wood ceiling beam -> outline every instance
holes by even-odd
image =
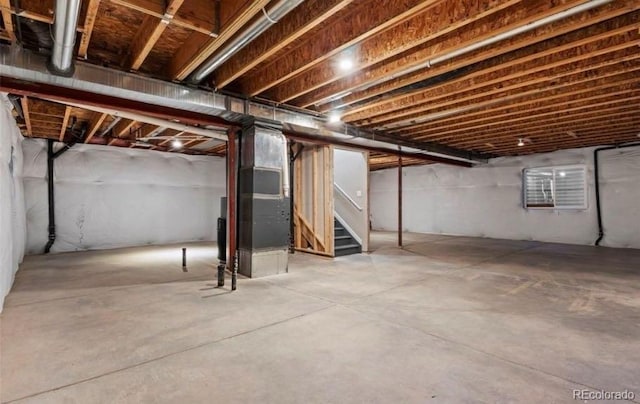
[[[489,95],[484,95],[476,92],[464,97],[451,97],[431,106],[426,106],[424,110],[417,112],[415,116],[405,117],[401,120],[391,123],[386,123],[385,126],[394,130],[405,130],[401,129],[419,124],[468,113],[488,107],[531,99],[544,100],[545,96],[555,95],[559,91],[565,91],[580,88],[586,88],[591,84],[595,85],[602,84],[602,81],[614,76],[628,74],[635,74],[640,68],[640,53],[634,60],[618,63],[614,63],[593,69],[588,68],[583,71],[576,73],[571,72],[532,85],[493,92]]]
[[[216,36],[214,20],[202,19],[202,13],[191,13],[188,17],[175,14],[171,20],[171,24],[209,36]],[[112,3],[135,10],[158,19],[162,19],[165,11],[165,0],[110,0]],[[215,6],[212,3],[205,0],[190,0],[190,2],[198,1],[201,4],[196,4],[197,8],[207,7],[211,8]]]
[[[150,124],[143,124],[139,129],[136,134],[136,138],[145,138],[149,136],[159,128],[159,126]]]
[[[547,122],[541,122],[540,119],[550,120],[560,118],[565,114],[571,113],[573,117],[578,117],[609,116],[606,114],[621,114],[629,111],[629,108],[637,108],[633,101],[637,101],[640,97],[637,92],[629,94],[614,101],[608,101],[572,108],[568,111],[560,111],[556,110],[542,113],[532,114],[528,120],[517,120],[522,125],[513,125],[516,127],[509,127],[507,123],[503,123],[498,121],[473,130],[461,130],[454,133],[443,133],[435,135],[421,135],[408,132],[405,136],[412,140],[435,141],[443,142],[452,141],[464,137],[469,137],[472,133],[476,138],[480,138],[484,134],[492,135],[502,133],[506,130],[511,131],[519,130],[524,131],[535,128],[539,125],[543,125]],[[632,103],[633,107],[629,107],[627,103]]]
[[[586,135],[578,139],[569,139],[565,140],[556,138],[552,138],[548,141],[543,142],[539,144],[532,144],[522,147],[518,147],[515,143],[511,146],[507,145],[499,147],[498,154],[503,155],[521,155],[546,152],[564,149],[618,144],[636,141],[638,128],[617,129],[610,131],[599,131],[595,133]]]
[[[59,142],[63,142],[70,117],[71,112],[72,108],[70,106],[66,106],[65,109],[62,122],[60,126],[59,135]]]
[[[277,87],[270,94],[271,98],[279,102],[287,102],[326,85],[353,74],[358,74],[358,71],[391,58],[411,49],[437,39],[476,21],[496,13],[508,7],[521,2],[521,0],[492,0],[484,2],[471,2],[462,6],[459,2],[436,2],[429,8],[413,15],[401,24],[390,28],[358,44],[357,51],[353,54],[354,71],[341,71],[338,67],[340,55],[319,64]]]
[[[167,27],[170,21],[182,5],[185,0],[170,0],[167,4],[164,14],[167,18],[160,18],[150,15],[146,15],[131,44],[126,62],[127,67],[132,70],[138,70]]]
[[[636,79],[629,79],[612,85],[610,84],[588,88],[573,92],[563,93],[553,96],[553,102],[541,102],[537,100],[533,100],[486,111],[470,116],[466,116],[442,122],[437,125],[431,125],[427,129],[421,127],[418,133],[424,135],[440,135],[458,130],[470,130],[479,129],[496,122],[514,122],[521,118],[526,118],[535,113],[557,111],[575,107],[591,105],[595,102],[603,102],[614,101],[619,97],[637,91]]]
[[[85,143],[89,143],[94,136],[101,127],[105,120],[109,115],[105,113],[94,112],[88,126],[87,135],[86,133]]]
[[[31,136],[33,135],[31,123],[29,105],[29,101],[28,97],[24,96],[21,99],[21,105],[28,135]]]
[[[125,135],[129,135],[130,130],[134,125],[137,121],[126,119],[121,119],[112,129],[113,137],[116,138],[120,138],[124,136]]]
[[[528,88],[535,85],[546,87],[554,87],[556,83],[566,77],[633,60],[640,58],[636,48],[640,42],[640,36],[635,28],[631,33],[639,37],[635,42],[622,39],[610,47],[606,47],[613,41],[596,42],[585,48],[574,49],[540,59],[542,60],[518,65],[505,71],[497,71],[481,78],[458,81],[426,90],[416,94],[405,97],[401,100],[352,114],[345,115],[342,119],[348,122],[359,122],[369,125],[380,125],[417,116],[436,105],[442,100],[453,99],[460,101],[476,97],[483,97]]]
[[[215,73],[215,84],[217,88],[222,88],[250,70],[254,68],[322,23],[350,4],[354,0],[312,0],[304,2],[294,10],[280,19],[276,25],[272,27],[253,41],[250,46],[245,47],[221,66]]]
[[[434,4],[437,0],[407,0],[403,1],[391,0],[379,0],[373,9],[369,3],[364,2],[358,7],[353,9],[350,14],[328,25],[318,32],[307,42],[307,46],[300,46],[295,48],[282,57],[275,61],[266,65],[241,82],[243,92],[251,96],[255,96],[336,55],[348,49],[352,46],[389,28],[404,21]]]
[[[257,0],[247,3],[246,1],[242,3],[229,0],[222,0],[220,4],[220,15],[221,21],[227,15],[232,15],[227,23],[221,24],[221,32],[216,38],[212,38],[199,32],[192,33],[182,46],[178,50],[169,63],[169,76],[174,79],[179,80],[183,80],[226,42],[241,30],[243,26],[247,23],[269,3],[269,0]]]
[[[543,100],[532,99],[495,107],[491,107],[466,114],[462,117],[457,116],[411,127],[414,131],[418,130],[422,133],[440,133],[444,130],[451,130],[459,128],[479,128],[487,122],[503,119],[522,113],[528,114],[532,111],[556,107],[565,107],[575,102],[601,98],[603,93],[607,97],[618,92],[623,92],[636,85],[637,78],[623,75],[599,83],[595,83],[591,86],[573,91],[563,91],[547,97]],[[595,96],[590,96],[591,92],[595,92]],[[402,133],[393,131],[389,133]]]
[[[532,139],[538,136],[543,137],[553,132],[566,132],[571,131],[577,133],[582,133],[586,130],[591,130],[612,128],[618,125],[640,124],[640,118],[631,107],[626,109],[605,113],[594,112],[582,114],[578,117],[570,119],[565,119],[561,116],[555,120],[551,120],[537,124],[533,124],[523,129],[507,127],[500,131],[486,132],[480,132],[471,136],[456,138],[451,140],[448,144],[461,148],[471,148],[487,142],[497,145],[501,141],[505,139],[511,140],[521,138],[528,138]]]
[[[16,38],[14,30],[12,17],[10,0],[0,0],[0,11],[4,26],[5,31],[8,37],[11,42],[15,42]]]
[[[86,13],[84,21],[82,25],[83,27],[83,31],[81,35],[80,44],[78,50],[78,57],[86,59],[87,57],[87,53],[92,33],[99,7],[100,3],[100,0],[89,0],[86,7]]]
[[[381,111],[388,112],[385,108],[424,92],[432,93],[439,89],[447,88],[446,92],[465,90],[487,85],[565,64],[566,59],[570,58],[574,61],[581,60],[591,55],[596,56],[606,52],[625,48],[634,44],[627,43],[640,39],[638,33],[640,13],[636,13],[638,18],[627,17],[606,22],[534,45],[509,55],[512,59],[503,64],[503,58],[492,59],[488,68],[483,68],[458,78],[454,78],[443,83],[430,86],[426,89],[419,89],[406,92],[402,94],[389,96],[351,108],[344,114],[354,116],[354,120],[364,119],[369,116],[379,115]]]
[[[347,92],[354,92],[339,99],[340,105],[348,105],[390,92],[397,88],[407,86],[466,66],[485,61],[496,56],[500,56],[508,61],[510,58],[509,53],[536,43],[540,42],[637,10],[640,6],[636,0],[619,0],[593,10],[565,19],[517,36],[497,44],[488,49],[483,48],[447,62],[384,82],[366,89],[357,89],[377,78],[384,77],[401,72],[407,68],[406,60],[402,59],[365,70],[362,74],[351,76],[328,85],[295,101],[295,105],[305,107],[316,104],[328,104],[328,99]],[[453,37],[445,40],[435,46],[428,46],[407,55],[407,58],[417,64],[443,53],[447,50],[456,48],[460,41]],[[326,106],[319,109],[325,113],[331,106]]]

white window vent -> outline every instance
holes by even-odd
[[[524,207],[528,209],[587,209],[587,191],[586,168],[583,164],[578,166],[565,166],[534,168],[526,169],[523,171]]]

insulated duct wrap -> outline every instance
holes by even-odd
[[[592,245],[598,233],[593,172],[593,148],[583,148],[529,156],[491,159],[489,164],[465,169],[438,164],[403,168],[403,196],[404,231],[443,234]],[[601,195],[605,233],[602,246],[640,248],[640,147],[601,152]],[[587,210],[525,210],[522,205],[522,169],[527,168],[583,164],[587,167]],[[397,168],[370,173],[372,223],[373,229],[395,231],[397,227]]]
[[[129,246],[203,240],[215,240],[216,219],[219,215],[219,200],[225,193],[225,167],[223,158],[204,156],[193,156],[153,151],[82,144],[73,147],[55,160],[56,240],[51,252],[57,252],[124,247]],[[45,141],[28,139],[24,143],[25,165],[25,183],[28,231],[28,253],[41,253],[47,239],[46,146]]]

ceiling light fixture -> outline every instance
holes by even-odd
[[[338,65],[341,70],[345,71],[349,71],[354,68],[354,63],[352,59],[348,58],[342,58],[341,60],[340,58]]]
[[[179,140],[174,140],[172,143],[173,148],[176,149],[180,149],[182,146],[182,142]]]
[[[333,124],[341,122],[341,117],[339,113],[337,112],[333,112],[329,114],[328,118],[328,122]]]
[[[525,146],[525,143],[523,139],[521,138],[519,138],[518,141],[517,146],[520,147]]]

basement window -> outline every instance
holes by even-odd
[[[579,165],[575,166],[562,166],[525,169],[523,172],[523,186],[524,192],[523,201],[525,209],[573,209],[582,210],[587,209],[587,193],[586,170],[585,165]]]

